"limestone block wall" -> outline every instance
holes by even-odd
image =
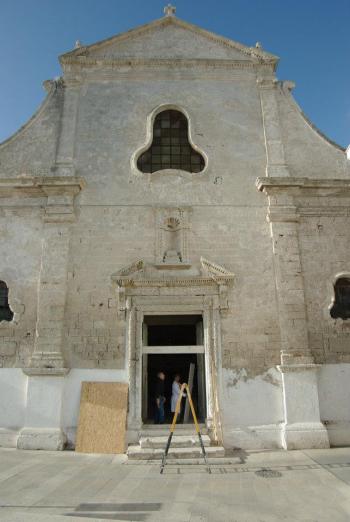
[[[350,320],[332,319],[329,312],[334,294],[333,287],[336,277],[342,274],[349,275],[350,269],[348,248],[350,240],[350,220],[348,216],[332,216],[308,217],[303,219],[300,225],[300,239],[305,287],[308,320],[309,340],[311,349],[318,363],[350,363]],[[338,212],[342,203],[338,201]]]
[[[56,145],[59,128],[59,124],[63,99],[63,93],[61,89],[57,87],[56,82],[49,82],[48,88],[49,92],[42,104],[37,111],[28,122],[21,127],[18,131],[4,142],[0,144],[0,173],[1,177],[12,177],[20,175],[50,175],[50,168],[54,162],[56,151]]]
[[[26,204],[22,201],[19,207],[9,201],[7,206],[3,205],[0,209],[0,235],[1,239],[0,262],[0,279],[5,281],[9,289],[9,303],[14,315],[13,321],[9,322],[4,321],[0,322],[0,367],[23,367],[27,365],[34,346],[37,309],[37,289],[41,258],[42,223],[40,207],[34,207],[29,199]]]
[[[295,101],[287,86],[282,84],[276,91],[279,107],[281,126],[286,158],[291,176],[298,177],[323,178],[347,178],[350,174],[350,166],[345,154],[344,149],[331,141],[309,121]]]
[[[155,210],[152,206],[132,207],[115,206],[105,207],[87,205],[81,207],[78,222],[73,226],[71,244],[67,301],[65,318],[66,324],[65,357],[70,366],[78,368],[120,368],[124,366],[125,335],[125,324],[117,314],[116,301],[116,289],[112,284],[111,275],[131,262],[142,259],[152,264],[155,260],[155,245],[156,239]],[[279,344],[270,242],[264,208],[252,212],[242,207],[196,207],[191,208],[191,228],[188,236],[190,257],[195,266],[199,264],[199,260],[202,256],[221,263],[235,274],[235,283],[229,294],[230,307],[222,318],[223,366],[229,368],[245,368],[248,373],[259,374],[279,362]]]

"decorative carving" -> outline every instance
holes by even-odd
[[[215,281],[220,283],[223,282],[229,283],[228,282],[234,279],[234,274],[223,267],[206,259],[201,256],[200,260],[203,271],[211,277]]]
[[[172,6],[170,3],[164,7],[164,13],[166,17],[173,16],[175,16],[176,11],[176,7]]]
[[[120,270],[111,276],[112,281],[116,282],[117,288],[118,311],[122,316],[126,313],[128,306],[128,295],[133,296],[143,293],[143,289],[150,288],[158,288],[160,293],[162,288],[185,288],[192,288],[197,296],[198,287],[217,287],[217,292],[218,304],[220,310],[227,310],[229,306],[228,301],[228,291],[234,280],[234,274],[218,264],[213,263],[201,257],[201,273],[193,274],[193,268],[187,270],[190,272],[188,276],[184,275],[183,277],[173,276],[174,272],[170,271],[169,275],[164,276],[164,270],[160,270],[157,265],[148,265],[142,260],[137,261]]]
[[[156,238],[156,266],[159,268],[167,269],[176,268],[174,269],[188,268],[190,264],[188,253],[188,239],[187,235],[190,227],[189,220],[190,209],[186,208],[163,208],[157,209],[156,218],[157,235]]]

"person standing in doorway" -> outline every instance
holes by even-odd
[[[163,371],[159,371],[157,375],[157,379],[155,391],[156,408],[155,411],[155,424],[163,424],[165,416],[164,409],[165,400],[166,402],[164,387],[165,389],[165,375]]]
[[[181,378],[179,374],[174,375],[174,380],[172,384],[171,408],[172,415],[173,414],[174,414],[176,409],[176,405],[181,392]],[[181,402],[178,417],[178,421],[180,420],[181,410]],[[186,397],[186,393],[182,393],[182,397]]]

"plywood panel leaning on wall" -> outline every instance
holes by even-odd
[[[126,446],[126,424],[128,389],[127,383],[107,382],[83,382],[81,391],[80,410],[76,444],[76,451],[86,453],[124,453]]]

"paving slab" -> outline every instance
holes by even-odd
[[[212,475],[208,474],[201,460],[183,463],[179,460],[170,461],[162,476],[159,472],[159,463],[128,461],[125,456],[77,454],[73,452],[57,452],[23,451],[11,449],[0,449],[0,522],[73,522],[114,520],[118,521],[181,522],[349,522],[350,518],[350,448],[338,448],[325,450],[232,452],[224,458],[211,459]]]

